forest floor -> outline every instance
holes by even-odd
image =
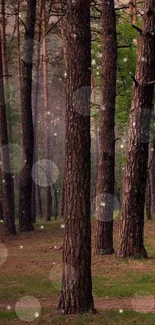
[[[65,324],[77,325],[90,324],[97,325],[101,324],[106,325],[130,325],[155,324],[155,230],[155,220],[150,221],[146,221],[145,232],[145,246],[150,258],[146,260],[123,259],[118,259],[116,255],[108,256],[98,256],[92,255],[93,293],[97,312],[95,315],[73,316],[67,316],[61,315],[57,310],[61,285],[62,261],[62,251],[63,235],[64,229],[60,227],[63,223],[62,219],[45,224],[38,220],[35,232],[18,234],[15,238],[4,238],[2,234],[2,227],[0,224],[0,321],[0,325],[18,325],[28,323],[33,325],[38,324],[60,325]],[[116,220],[114,225],[115,241],[115,249],[117,253],[118,243],[119,220]],[[2,259],[1,252],[2,245],[5,245],[4,253],[8,253],[5,263]],[[92,229],[92,240],[94,248],[94,223]],[[24,302],[29,295],[29,306]],[[23,311],[19,302],[22,303]]]

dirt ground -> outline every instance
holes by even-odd
[[[5,245],[7,252],[7,257],[5,263],[2,263],[0,258],[0,268],[1,272],[0,283],[0,288],[6,287],[6,290],[10,291],[10,297],[8,293],[7,299],[2,297],[0,301],[0,311],[6,311],[9,307],[13,311],[17,301],[15,297],[12,297],[11,290],[14,286],[20,288],[20,280],[18,285],[17,278],[29,276],[38,276],[47,281],[50,279],[53,283],[61,282],[62,262],[62,256],[63,234],[64,230],[62,226],[62,220],[45,225],[40,222],[36,227],[36,231],[25,234],[26,233],[19,234],[15,237],[3,238],[2,229],[2,225],[0,231],[0,246]],[[118,279],[123,282],[125,278],[127,282],[129,274],[139,276],[139,274],[143,274],[147,280],[148,274],[155,274],[155,240],[153,227],[155,222],[147,222],[145,234],[146,239],[151,258],[145,261],[133,260],[124,261],[117,259],[116,254],[112,256],[96,256],[92,253],[92,272],[94,277],[104,277],[105,281],[105,287],[110,280],[112,282]],[[107,310],[116,309],[122,314],[124,310],[133,309],[139,312],[155,312],[155,299],[152,293],[148,296],[140,297],[136,296],[131,299],[131,297],[119,297],[118,292],[115,297],[112,292],[112,296],[100,297],[94,294],[95,306],[98,310],[103,309]],[[44,297],[40,296],[39,300],[42,307],[52,307],[56,309],[58,304],[59,294],[49,296],[45,291]],[[115,234],[115,246],[117,251],[118,240],[119,222],[116,222],[114,230]],[[92,241],[94,246],[94,224],[92,230]],[[9,280],[3,284],[5,278]],[[29,288],[29,293],[31,293],[31,288]],[[101,289],[97,287],[96,290]],[[119,281],[117,287],[118,289]],[[152,285],[150,284],[150,289]]]

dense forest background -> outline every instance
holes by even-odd
[[[61,291],[58,307],[62,314],[95,314],[92,281],[92,253],[103,265],[103,259],[107,257],[120,265],[131,259],[147,260],[150,251],[145,243],[144,230],[154,223],[155,205],[155,121],[154,98],[155,70],[155,0],[136,1],[76,0],[53,1],[39,0],[1,0],[0,11],[0,192],[0,232],[2,240],[0,244],[0,266],[7,261],[7,249],[3,243],[12,243],[21,239],[25,241],[30,238],[33,243],[35,236],[40,236],[39,230],[47,230],[47,237],[50,233],[57,237],[54,250],[63,250],[63,261],[58,274],[62,270]],[[44,241],[36,247],[40,250],[46,239],[45,233],[39,238]],[[64,233],[60,235],[55,227],[59,227]],[[52,282],[56,275],[51,275]],[[52,267],[57,263],[53,262]]]

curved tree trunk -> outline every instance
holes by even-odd
[[[114,1],[107,2],[103,0],[102,3],[102,21],[103,45],[102,88],[102,97],[99,121],[99,157],[96,194],[96,234],[95,249],[96,253],[107,254],[111,254],[114,252],[113,245],[113,204],[114,192],[115,170],[115,134],[114,130],[115,126],[115,109],[116,87],[117,56],[116,18],[114,6]]]
[[[23,58],[21,62],[21,109],[22,125],[23,147],[23,152],[25,156],[25,164],[20,174],[19,187],[19,231],[30,231],[34,230],[31,209],[32,182],[32,178],[31,173],[33,162],[34,138],[33,122],[32,115],[32,69],[33,65],[32,61],[33,57],[34,32],[36,15],[36,0],[28,0],[27,9],[27,17],[25,34],[24,49],[24,53]]]
[[[155,0],[145,0],[145,7],[143,29],[140,44],[140,50],[134,82],[133,96],[130,113],[129,139],[127,161],[123,187],[123,198],[121,222],[120,237],[120,247],[118,255],[121,257],[147,257],[147,253],[144,247],[143,237],[144,225],[144,216],[145,194],[147,175],[148,152],[150,123],[152,111],[152,106],[154,88],[155,72],[155,14],[154,10],[155,6]]]
[[[67,57],[67,98],[66,121],[66,146],[64,192],[64,196],[65,205],[64,209],[65,225],[65,230],[63,252],[63,266],[62,287],[59,308],[63,313],[85,313],[94,311],[94,307],[92,293],[91,266],[91,234],[90,211],[90,102],[91,80],[91,45],[90,22],[90,0],[77,0],[73,2],[67,0],[67,4],[65,22],[65,30]]]

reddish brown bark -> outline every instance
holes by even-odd
[[[67,64],[67,98],[66,121],[66,147],[64,193],[65,197],[64,200],[65,204],[64,208],[65,226],[65,230],[63,252],[63,266],[62,287],[59,308],[64,314],[94,312],[94,307],[92,293],[91,266],[91,235],[90,212],[90,101],[91,79],[91,46],[90,23],[90,0],[79,0],[72,2],[68,0],[66,6],[65,28],[64,32],[66,40]]]
[[[102,39],[103,43],[102,76],[102,96],[99,120],[99,157],[96,193],[96,234],[95,249],[96,253],[107,254],[111,254],[114,252],[113,245],[113,199],[114,195],[115,165],[115,134],[114,130],[115,126],[115,109],[116,87],[117,54],[116,20],[114,5],[114,1],[107,2],[107,1],[102,0]]]
[[[133,96],[130,114],[130,119],[129,134],[128,147],[127,162],[123,187],[123,197],[121,223],[120,236],[120,246],[118,255],[121,257],[147,257],[147,253],[144,247],[143,237],[144,227],[144,216],[145,194],[147,175],[148,152],[150,123],[152,111],[152,105],[154,88],[155,72],[155,14],[154,10],[155,6],[155,0],[145,0],[145,8],[142,35],[140,41],[140,49],[134,82]]]

